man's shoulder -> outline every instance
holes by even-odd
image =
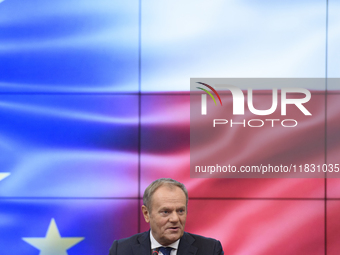
[[[211,238],[199,235],[186,232],[184,232],[184,234],[186,237],[187,238],[192,238],[197,241],[200,242],[219,242],[219,241],[213,238]]]
[[[223,250],[220,241],[219,241],[215,239],[194,234],[186,232],[185,232],[183,236],[183,243],[181,240],[180,244],[182,252],[184,250],[191,249],[196,252],[197,255],[201,254],[208,255],[206,254],[223,255]]]
[[[135,250],[144,251],[137,254],[147,254],[151,253],[151,251],[150,247],[151,247],[149,239],[149,231],[141,233],[137,234],[136,234],[130,237],[117,240],[114,241],[110,249],[110,255],[123,255],[136,254]]]
[[[144,232],[140,233],[139,233],[129,237],[120,239],[119,240],[115,240],[120,244],[125,244],[138,243],[138,239],[139,240],[149,237],[148,236],[149,231]]]

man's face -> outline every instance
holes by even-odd
[[[186,199],[184,192],[180,188],[176,186],[172,186],[170,187],[165,185],[158,188],[154,193],[151,199],[151,213],[143,204],[142,208],[143,214],[146,222],[150,223],[150,227],[153,235],[156,240],[161,244],[165,246],[170,244],[176,241],[183,236],[186,219],[187,216]]]

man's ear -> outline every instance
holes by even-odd
[[[150,221],[150,217],[149,212],[146,206],[144,205],[142,205],[142,212],[145,220],[148,224]]]

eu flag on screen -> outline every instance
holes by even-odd
[[[27,255],[41,255],[66,254],[70,255],[83,254],[107,254],[111,245],[114,240],[130,236],[137,232],[137,206],[138,200],[90,199],[6,199],[0,200],[0,250],[2,255],[24,254]]]

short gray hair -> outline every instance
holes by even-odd
[[[161,178],[154,181],[145,189],[143,197],[143,203],[150,212],[151,210],[151,200],[153,195],[158,188],[165,185],[171,187],[178,187],[184,192],[186,199],[186,207],[188,204],[188,192],[184,184],[181,183],[173,179],[169,178]]]

